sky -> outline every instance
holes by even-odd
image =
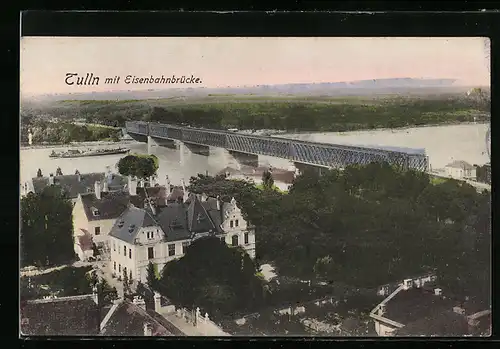
[[[225,87],[302,83],[336,82],[391,78],[433,78],[457,79],[457,85],[472,86],[490,86],[488,49],[490,42],[483,38],[273,38],[188,38],[170,37],[166,38],[84,37],[21,37],[20,73],[21,93],[28,95],[119,90],[135,90],[192,87]],[[123,81],[128,74],[143,77],[193,76],[200,78],[201,84],[127,84]],[[76,73],[82,76],[91,73],[100,78],[98,85],[85,86],[67,85],[65,81],[66,73]],[[118,84],[104,84],[105,77],[121,76]]]

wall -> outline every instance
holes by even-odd
[[[377,332],[378,336],[393,336],[394,334],[395,328],[391,326],[375,320],[375,331]]]
[[[73,208],[73,218],[74,236],[82,235],[80,229],[83,229],[88,230],[88,221],[86,215],[84,211],[82,202],[80,198],[78,198]]]
[[[108,235],[114,225],[116,221],[116,219],[106,219],[108,220],[103,220],[89,221],[88,224],[88,230],[91,234],[94,242],[97,244],[104,243],[108,241]],[[100,233],[99,235],[95,235],[95,227],[100,227]]]
[[[476,170],[474,169],[467,169],[467,170],[459,168],[446,167],[445,170],[447,175],[452,178],[459,179],[468,178],[472,178],[472,179],[476,178]]]
[[[223,219],[222,227],[225,233],[225,243],[232,247],[232,237],[237,234],[238,238],[238,245],[244,248],[250,256],[250,257],[255,258],[255,233],[254,229],[249,227],[247,222],[244,219],[241,210],[237,206],[235,202],[224,205],[223,210]],[[248,244],[245,244],[244,238],[246,233],[248,233]],[[236,221],[238,221],[238,226],[236,226]],[[233,222],[233,226],[231,228],[231,222]]]
[[[128,276],[130,279],[130,271],[132,271],[132,279],[135,279],[137,276],[137,271],[135,267],[136,253],[136,246],[133,245],[126,242],[113,237],[109,237],[110,242],[111,260],[110,269],[118,276],[123,277],[123,268],[126,267]],[[124,255],[123,250],[125,246],[127,250],[126,256]],[[129,250],[131,250],[132,258],[129,257]],[[115,267],[115,262],[116,264],[116,270]]]

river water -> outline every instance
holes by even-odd
[[[295,134],[279,135],[283,137],[311,141],[352,145],[363,145],[417,148],[424,148],[429,157],[429,161],[433,169],[441,168],[453,160],[463,160],[473,164],[483,164],[489,161],[486,149],[485,137],[489,124],[462,124],[458,125],[435,126],[392,130],[359,131],[340,133],[327,133]],[[62,148],[41,148],[21,149],[20,156],[20,179],[22,183],[36,176],[37,170],[41,169],[44,176],[55,172],[59,166],[64,174],[72,174],[78,169],[80,173],[97,172],[104,172],[108,166],[114,169],[116,164],[123,155],[66,159],[52,159],[48,157],[52,150],[56,151],[66,149]],[[164,147],[152,147],[152,153],[158,156],[160,164],[158,174],[161,180],[168,174],[174,184],[178,184],[183,177],[187,180],[199,173],[215,174],[227,166],[233,167],[235,165],[222,149],[211,148],[209,157],[189,153],[180,149],[171,149]],[[288,168],[291,164],[286,160],[263,156],[259,158],[259,164],[283,168]],[[147,154],[147,147],[146,143],[133,143],[126,145],[132,152]],[[89,148],[100,147],[86,145],[82,148]]]

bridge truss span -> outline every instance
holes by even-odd
[[[128,133],[132,135],[149,136],[156,138],[174,140],[204,146],[211,146],[241,153],[269,156],[287,159],[293,162],[328,168],[343,168],[347,166],[356,164],[363,165],[374,162],[385,162],[404,169],[412,169],[420,171],[427,171],[428,159],[425,153],[411,152],[357,146],[310,142],[279,137],[260,136],[237,133],[229,131],[195,128],[155,123],[135,122],[126,122],[126,128]]]

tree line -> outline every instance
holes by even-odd
[[[273,261],[281,275],[327,281],[334,281],[366,288],[375,287],[429,271],[437,271],[442,285],[458,295],[471,295],[485,302],[489,300],[490,243],[491,233],[490,217],[491,198],[489,192],[478,193],[471,185],[453,180],[434,185],[427,174],[413,171],[402,172],[386,164],[372,164],[365,166],[351,166],[342,171],[333,170],[322,176],[309,171],[298,177],[287,194],[272,190],[259,190],[249,183],[202,175],[191,178],[189,192],[204,193],[227,200],[234,196],[238,201],[246,218],[256,226],[256,253],[260,262]]]
[[[371,101],[364,101],[353,98],[341,98],[323,101],[283,101],[271,98],[259,100],[236,100],[226,103],[207,101],[182,104],[168,104],[168,100],[162,101],[78,101],[65,102],[58,107],[54,106],[46,110],[48,114],[62,117],[85,118],[86,122],[123,127],[128,120],[181,124],[187,124],[192,126],[222,129],[232,128],[247,129],[276,129],[306,131],[347,131],[363,129],[388,128],[414,126],[452,122],[475,121],[488,120],[489,107],[490,103],[488,98],[478,98],[476,93],[468,97],[416,98],[407,98],[401,97],[376,99]]]
[[[72,204],[64,192],[56,186],[49,186],[44,188],[42,192],[36,194],[31,192],[27,195],[21,198],[21,230],[20,234],[21,254],[21,266],[32,266],[45,267],[61,265],[70,263],[75,260],[75,254],[73,246],[73,237]]]
[[[46,143],[51,144],[67,144],[73,142],[82,142],[101,141],[105,140],[112,141],[119,141],[121,136],[121,130],[118,130],[111,128],[95,126],[79,125],[67,122],[54,123],[42,121],[29,121],[21,123],[21,143],[29,143],[28,134],[30,130],[32,134],[32,140],[34,144]]]

